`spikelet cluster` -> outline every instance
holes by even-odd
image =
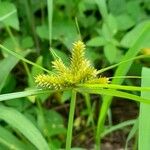
[[[36,82],[38,86],[47,88],[58,89],[62,89],[62,88],[75,86],[76,84],[83,83],[90,83],[88,84],[96,83],[105,84],[109,82],[108,79],[108,78],[103,77],[98,78],[97,75],[97,71],[85,57],[85,46],[83,42],[82,41],[78,41],[74,43],[73,44],[70,66],[66,66],[60,58],[53,61],[52,63],[55,74],[51,75],[48,75],[42,74],[35,77],[35,82]]]

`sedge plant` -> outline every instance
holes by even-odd
[[[0,101],[21,97],[46,93],[60,91],[64,91],[70,89],[72,92],[70,103],[70,107],[68,123],[66,142],[66,150],[70,150],[71,148],[73,128],[73,124],[75,108],[77,97],[77,92],[85,95],[90,94],[96,94],[103,95],[114,96],[145,103],[150,104],[149,100],[133,94],[124,91],[150,91],[150,87],[144,87],[130,86],[113,84],[112,85],[110,79],[114,77],[102,77],[102,73],[108,70],[118,66],[121,64],[132,60],[145,58],[150,56],[148,55],[143,55],[128,59],[121,62],[117,64],[98,70],[94,68],[89,60],[85,56],[85,44],[80,40],[73,43],[72,52],[70,59],[70,64],[65,66],[62,59],[58,57],[52,62],[53,67],[53,71],[50,71],[24,58],[17,53],[12,51],[1,45],[0,46],[2,49],[10,53],[20,59],[45,71],[45,74],[40,74],[35,77],[35,82],[39,88],[28,91],[13,93],[0,95]],[[101,130],[106,132],[104,126],[100,126],[98,122],[95,133],[96,143],[96,150],[100,149],[100,139],[106,134],[99,134]],[[98,120],[102,117],[100,113]],[[109,110],[105,110],[105,114]],[[102,107],[103,110],[107,108]],[[117,78],[123,78],[121,76]],[[132,78],[131,76],[126,78]],[[89,112],[91,111],[89,108]],[[141,77],[136,77],[139,78]]]

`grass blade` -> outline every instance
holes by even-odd
[[[136,121],[137,120],[129,120],[125,121],[113,126],[108,129],[105,130],[101,135],[101,137],[103,137],[117,130],[119,130],[127,126],[133,125]]]
[[[53,11],[53,0],[47,0],[47,5],[48,13],[48,17],[49,31],[49,42],[51,48],[52,40],[52,25]]]
[[[144,87],[130,86],[123,85],[111,84],[79,84],[78,87],[88,88],[91,89],[89,88],[94,89],[98,89],[96,90],[105,88],[114,89],[122,90],[133,91],[149,91],[150,93],[150,87]]]
[[[17,92],[5,94],[1,94],[0,97],[0,101],[3,101],[12,99],[24,97],[29,96],[35,95],[44,94],[52,92],[54,92],[54,90],[50,90],[36,89],[32,89],[34,90],[30,90],[19,92]]]
[[[10,50],[2,45],[0,43],[0,48],[1,48],[9,53],[19,59],[25,62],[38,68],[43,70],[48,73],[52,73],[52,72],[35,63],[30,61],[19,54],[11,50]]]
[[[1,72],[0,75],[0,84],[1,82],[0,87],[0,91],[1,91],[9,74],[12,69],[14,68],[17,63],[18,63],[19,59],[11,55],[7,56],[9,57],[3,59],[0,63]],[[23,53],[22,51],[20,55],[23,57],[24,57],[28,54],[29,54],[30,51],[24,51]]]
[[[6,122],[11,126],[16,129],[26,137],[38,150],[49,150],[49,147],[47,143],[43,137],[40,132],[26,117],[16,110],[15,109],[3,106],[0,106],[0,119],[4,120]]]
[[[136,121],[134,122],[134,124],[131,130],[130,130],[130,133],[128,134],[127,140],[126,139],[125,150],[128,150],[128,144],[129,142],[133,137],[135,137],[135,134],[137,133],[137,130],[138,130],[139,120],[137,118]],[[137,145],[135,144],[134,148]],[[135,139],[135,141],[138,141]],[[133,148],[133,150],[136,150]],[[136,142],[135,142],[136,143]],[[136,148],[137,149],[137,148]]]
[[[149,133],[150,129],[150,116],[149,118],[150,110],[150,105],[145,104],[141,103],[140,106],[139,124],[139,148],[137,149],[142,150],[149,150],[150,148],[150,141],[149,143],[150,135]],[[142,73],[142,78],[143,76],[142,82],[142,86],[150,86],[150,80],[148,79],[144,79],[144,76],[150,76],[150,69],[146,68],[143,68]],[[141,97],[149,99],[150,102],[150,92],[141,92]]]
[[[142,59],[150,57],[150,55],[138,55],[140,56],[136,56],[122,61],[116,64],[103,68],[98,71],[98,74],[100,74],[106,71],[114,68],[122,64],[126,64],[125,63],[133,61],[138,59]],[[117,76],[116,75],[116,77],[117,77]]]
[[[0,126],[0,134],[1,132],[0,137],[0,142],[1,144],[6,146],[8,149],[19,150],[26,150],[26,145],[24,144],[13,135],[13,134],[3,127]]]
[[[150,104],[150,103],[149,99],[143,98],[139,96],[128,93],[115,90],[111,89],[103,89],[99,90],[101,89],[84,88],[80,88],[76,90],[80,91],[78,92],[83,92],[93,94],[98,94],[103,95],[114,96],[127,99],[132,100],[139,102],[141,102],[145,103]]]
[[[70,107],[69,115],[68,126],[67,134],[66,145],[66,150],[70,150],[71,149],[72,137],[73,126],[74,116],[75,111],[76,97],[76,91],[74,90],[72,90],[72,93]]]

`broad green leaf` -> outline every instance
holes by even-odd
[[[9,2],[0,2],[0,23],[3,22],[4,24],[5,25],[10,26],[17,30],[19,30],[19,23],[17,14],[17,10],[14,4]]]
[[[72,43],[78,38],[77,29],[76,31],[75,23],[72,21],[70,21],[66,19],[60,19],[60,17],[58,18],[55,20],[54,19],[53,26],[53,39],[56,39],[60,41],[69,49],[72,47]]]
[[[102,26],[102,35],[106,41],[111,41],[111,40],[113,36],[110,30],[108,25],[104,22]]]
[[[42,26],[37,26],[36,31],[38,35],[41,39],[47,39],[48,40],[49,39],[49,35],[47,31],[48,31],[48,26],[46,25],[40,25]]]
[[[139,124],[139,145],[138,149],[141,150],[149,150],[150,148],[150,141],[149,143],[150,135],[150,116],[149,118],[150,110],[150,105],[141,103],[140,106]],[[150,80],[143,77],[148,76],[150,76],[150,69],[148,68],[143,68],[142,73],[142,86],[145,86],[150,87]],[[141,97],[144,98],[149,99],[150,102],[150,92],[143,91],[142,93],[141,91]]]
[[[134,26],[135,25],[135,21],[133,20],[131,16],[125,13],[123,14],[119,14],[121,15],[116,16],[117,24],[119,30],[126,30]]]
[[[116,1],[112,0],[109,0],[108,3],[108,7],[111,13],[115,15],[118,15],[126,11],[126,0],[114,0]]]
[[[58,40],[60,41],[68,47],[66,48],[70,48],[77,37],[78,36],[77,33],[75,26],[75,24],[74,23],[64,19],[60,19],[58,20],[54,20],[53,25],[53,30],[52,39]],[[41,25],[36,28],[36,31],[40,38],[43,39],[49,40],[49,35],[47,31],[48,31],[48,25]]]
[[[23,143],[18,139],[9,131],[3,127],[0,126],[0,143],[4,145],[9,149],[12,150],[25,150],[26,149],[26,145]]]
[[[64,122],[62,116],[55,111],[53,110],[48,110],[50,111],[45,111],[45,117],[48,130],[48,135],[51,136],[62,134],[65,134],[66,132],[66,130],[64,126]]]
[[[12,127],[16,129],[26,137],[38,150],[49,150],[49,147],[47,143],[43,137],[40,132],[26,117],[16,110],[15,109],[3,106],[0,106],[0,119],[4,120],[6,122]]]
[[[107,20],[106,20],[108,24],[109,28],[109,30],[110,30],[112,35],[115,35],[117,32],[118,28],[116,18],[111,14],[109,14]]]
[[[86,44],[88,46],[97,47],[105,45],[106,42],[104,38],[102,37],[99,36],[95,37],[89,40]]]
[[[110,63],[113,63],[114,62],[116,58],[117,50],[116,46],[111,43],[108,42],[104,47],[104,52],[105,56]]]
[[[127,33],[123,38],[121,41],[121,45],[128,48],[134,45],[134,44],[138,39],[141,34],[146,26],[149,24],[149,21],[144,21],[142,22],[136,26],[129,32],[127,32]],[[146,47],[150,47],[149,41],[150,39],[150,30],[148,30],[146,35],[141,38],[143,38],[145,39],[140,42],[140,46],[139,49],[142,48]]]
[[[19,61],[20,60],[12,55],[7,56],[9,57],[3,59],[3,60],[0,61],[1,74],[0,75],[0,84],[1,82],[0,87],[0,91],[1,91],[9,74],[10,72],[15,66]],[[24,51],[19,54],[23,57],[25,57],[28,53],[29,55],[30,50],[26,51]]]
[[[26,49],[29,48],[33,47],[34,43],[33,44],[33,39],[29,36],[27,36],[22,39],[21,44],[22,48]]]
[[[140,2],[136,1],[132,0],[134,1],[130,0],[132,1],[128,1],[126,6],[126,10],[129,15],[137,22],[141,22],[140,21],[145,19],[145,13],[140,5]]]

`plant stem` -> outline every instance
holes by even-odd
[[[15,50],[18,50],[20,48],[18,43],[11,31],[12,30],[8,27],[10,26],[5,25],[6,29],[6,30],[8,33],[14,44],[15,48]]]
[[[40,50],[39,40],[36,34],[35,23],[35,18],[32,10],[30,6],[31,6],[30,1],[28,0],[24,0],[26,1],[22,1],[24,5],[27,18],[27,20],[31,29],[33,38],[35,42],[37,50],[38,54]]]
[[[53,11],[53,0],[47,0],[47,4],[48,14],[48,19],[49,33],[49,45],[51,48],[52,42],[52,25]]]
[[[76,96],[76,92],[73,88],[72,91],[72,93],[70,107],[69,115],[68,128],[67,133],[66,146],[66,150],[70,150],[71,149],[72,135],[73,126],[74,114],[75,110]]]
[[[87,107],[88,111],[88,116],[89,114],[88,119],[88,123],[91,122],[92,124],[93,130],[94,128],[94,134],[95,132],[95,125],[94,121],[93,114],[92,106],[90,100],[90,95],[86,93],[84,95],[83,93]]]
[[[103,101],[99,114],[98,122],[97,126],[96,137],[96,149],[99,150],[100,148],[100,144],[101,136],[100,136],[104,129],[105,117],[106,119],[107,112],[109,108],[110,105],[110,101],[109,100],[107,101]]]
[[[6,30],[8,33],[13,42],[15,47],[15,51],[21,51],[21,49],[19,43],[14,36],[10,28],[8,27],[10,26],[4,25],[6,26]],[[27,65],[23,60],[22,62],[24,67],[30,80],[34,80],[33,79],[31,75],[30,71]]]

